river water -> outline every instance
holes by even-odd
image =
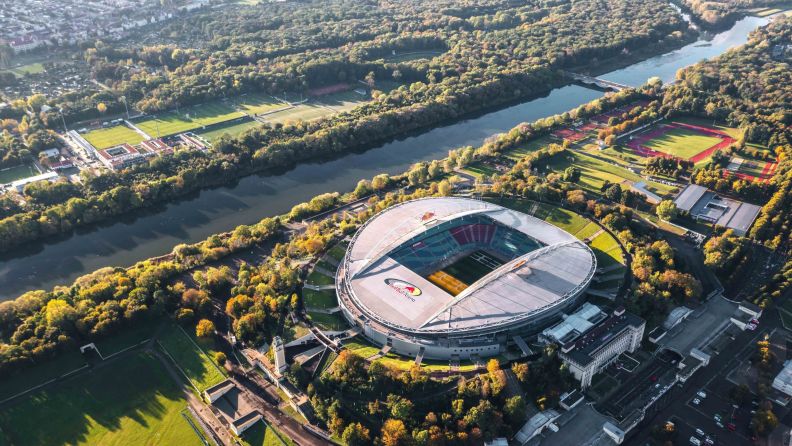
[[[412,163],[444,157],[449,149],[467,145],[477,146],[493,134],[506,131],[521,123],[563,112],[601,96],[601,92],[574,85],[554,89],[546,96],[494,111],[388,143],[359,154],[350,154],[332,161],[301,165],[290,171],[277,175],[254,175],[242,179],[232,186],[201,191],[193,196],[138,215],[79,230],[74,233],[23,247],[0,259],[0,300],[13,298],[25,291],[33,289],[49,289],[58,284],[69,284],[77,277],[105,266],[128,266],[143,259],[168,253],[175,244],[199,241],[212,234],[229,230],[241,224],[254,223],[262,218],[287,212],[292,206],[324,192],[352,190],[358,180],[382,173],[396,174],[405,171]],[[702,35],[698,41],[679,49],[600,76],[605,79],[630,85],[638,85],[657,75],[667,82],[672,81],[677,70],[706,58],[717,56],[730,48],[744,43],[750,31],[767,23],[767,18],[749,17],[739,21],[729,30],[713,35]]]

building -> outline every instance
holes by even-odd
[[[275,370],[278,374],[282,374],[288,369],[288,365],[285,358],[285,354],[284,345],[281,338],[279,336],[275,336],[272,343],[272,347],[275,364]]]
[[[661,202],[662,198],[648,189],[646,182],[641,181],[635,183],[630,186],[631,190],[644,196],[649,203],[653,204],[657,204]]]
[[[788,360],[784,362],[784,367],[774,379],[772,384],[772,388],[777,390],[785,394],[785,395],[792,396],[792,360]]]
[[[106,167],[115,171],[130,167],[134,165],[147,162],[146,156],[133,146],[125,143],[121,145],[105,149],[98,149],[94,148],[96,158]]]
[[[342,313],[352,325],[359,327],[367,338],[385,350],[408,356],[446,360],[475,358],[497,355],[511,345],[526,345],[522,337],[536,334],[559,318],[563,312],[579,305],[596,270],[596,257],[587,245],[561,229],[534,217],[484,201],[454,197],[411,200],[386,209],[369,220],[353,237],[337,273],[336,288]]]
[[[52,171],[14,181],[5,186],[9,189],[13,189],[20,193],[24,191],[24,187],[29,184],[34,183],[41,181],[46,181],[53,182],[57,180],[59,176],[56,172]]]
[[[147,155],[161,155],[172,154],[174,151],[172,147],[167,144],[161,139],[152,139],[141,142],[139,146],[142,152]]]
[[[203,393],[204,399],[214,408],[215,413],[223,417],[233,433],[237,436],[239,436],[256,423],[263,418],[261,413],[256,410],[253,405],[244,394],[230,378],[207,389]]]
[[[722,197],[702,186],[692,184],[685,187],[674,200],[678,210],[688,213],[693,218],[698,221],[718,225],[732,230],[738,235],[745,235],[756,218],[761,208],[755,205],[728,198]]]
[[[588,304],[590,307],[581,308],[582,315],[572,315],[553,329],[560,333],[568,332],[561,338],[559,356],[584,389],[590,386],[592,377],[616,359],[620,354],[637,350],[643,337],[645,326],[644,320],[620,307],[608,316],[596,306]],[[598,314],[594,315],[591,306],[597,310]],[[575,320],[571,323],[567,323],[571,319]],[[597,322],[592,324],[592,318]]]
[[[529,419],[521,428],[514,437],[519,444],[524,444],[540,434],[547,428],[554,432],[558,432],[558,427],[552,423],[562,415],[558,412],[552,409],[538,413]]]

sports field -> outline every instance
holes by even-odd
[[[128,445],[177,444],[183,446],[202,444],[200,437],[181,414],[187,404],[181,389],[167,373],[163,365],[151,354],[141,352],[61,383],[47,390],[38,392],[0,411],[0,444],[23,445],[46,445],[59,444],[82,445]]]
[[[134,145],[138,144],[144,140],[143,136],[125,125],[116,125],[116,126],[94,130],[81,136],[98,149],[104,149],[126,143]]]
[[[152,137],[166,136],[197,129],[209,125],[224,122],[244,116],[244,114],[228,104],[218,101],[182,108],[178,112],[174,111],[166,112],[150,118],[133,123],[139,128]]]
[[[315,308],[324,309],[336,307],[338,304],[334,290],[312,290],[305,287],[302,292],[303,302],[304,306],[308,308]]]
[[[249,93],[232,99],[233,102],[238,108],[247,113],[253,115],[271,112],[288,106],[288,105],[280,101],[269,95],[260,93]]]
[[[212,143],[225,134],[235,137],[252,128],[254,128],[260,125],[260,123],[255,120],[236,122],[207,131],[197,131],[196,134],[203,137]]]
[[[9,183],[14,181],[32,176],[38,175],[39,173],[33,166],[28,164],[25,164],[0,170],[0,184],[4,184]]]
[[[262,422],[258,422],[248,430],[244,432],[242,437],[240,439],[243,446],[290,446],[294,444],[288,437],[278,432],[271,426]]]
[[[709,136],[683,128],[673,128],[661,135],[642,144],[652,150],[684,159],[689,159],[696,155],[721,142],[720,138]]]
[[[13,73],[17,77],[22,77],[28,74],[37,74],[43,72],[44,68],[43,64],[39,63],[33,63],[31,64],[23,65],[18,67],[1,70],[0,71],[5,71]]]
[[[481,250],[477,250],[469,255],[465,256],[442,270],[431,273],[426,279],[455,296],[463,291],[469,286],[502,264],[502,262]]]
[[[225,372],[210,358],[209,353],[203,349],[188,335],[179,326],[170,326],[160,336],[159,343],[172,358],[187,379],[197,388],[201,391],[226,379]]]
[[[774,173],[778,165],[775,161],[767,161],[742,155],[732,157],[727,167],[728,171],[739,178],[751,181],[767,182]]]

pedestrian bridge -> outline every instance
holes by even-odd
[[[601,88],[614,90],[616,91],[620,91],[624,89],[631,88],[630,86],[611,81],[590,76],[567,71],[562,71],[563,74],[568,77],[577,81],[590,85],[595,85]]]

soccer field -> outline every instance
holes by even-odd
[[[218,127],[208,131],[197,131],[196,133],[212,143],[226,133],[231,137],[235,137],[250,129],[260,125],[259,121],[252,120],[248,121],[236,121],[228,125]]]
[[[242,112],[238,111],[231,106],[221,102],[217,101],[180,109],[178,113],[174,111],[166,112],[145,120],[134,122],[136,126],[152,137],[167,136],[201,128],[208,125],[220,123],[244,116]]]
[[[188,335],[177,326],[173,325],[164,330],[160,338],[160,344],[171,357],[193,385],[202,391],[226,379],[224,372],[213,361],[203,349]]]
[[[104,149],[126,143],[134,145],[138,144],[144,140],[144,137],[137,132],[124,125],[119,125],[111,127],[93,130],[81,136],[98,149]]]
[[[245,112],[252,115],[257,115],[263,113],[271,112],[275,110],[287,107],[288,105],[280,101],[269,95],[257,93],[251,93],[234,98],[233,100],[237,107],[241,109]]]
[[[650,149],[684,159],[689,159],[700,153],[721,142],[720,138],[705,135],[689,129],[681,128],[673,128],[661,135],[642,144]]]
[[[31,165],[27,164],[16,166],[0,170],[0,184],[8,183],[25,178],[37,175],[39,174],[37,170]]]
[[[187,405],[183,393],[158,360],[150,354],[141,352],[61,383],[20,400],[0,411],[0,444],[25,445],[49,445],[62,444],[85,445],[149,445],[153,444],[189,446],[202,444],[201,439],[181,414]]]

